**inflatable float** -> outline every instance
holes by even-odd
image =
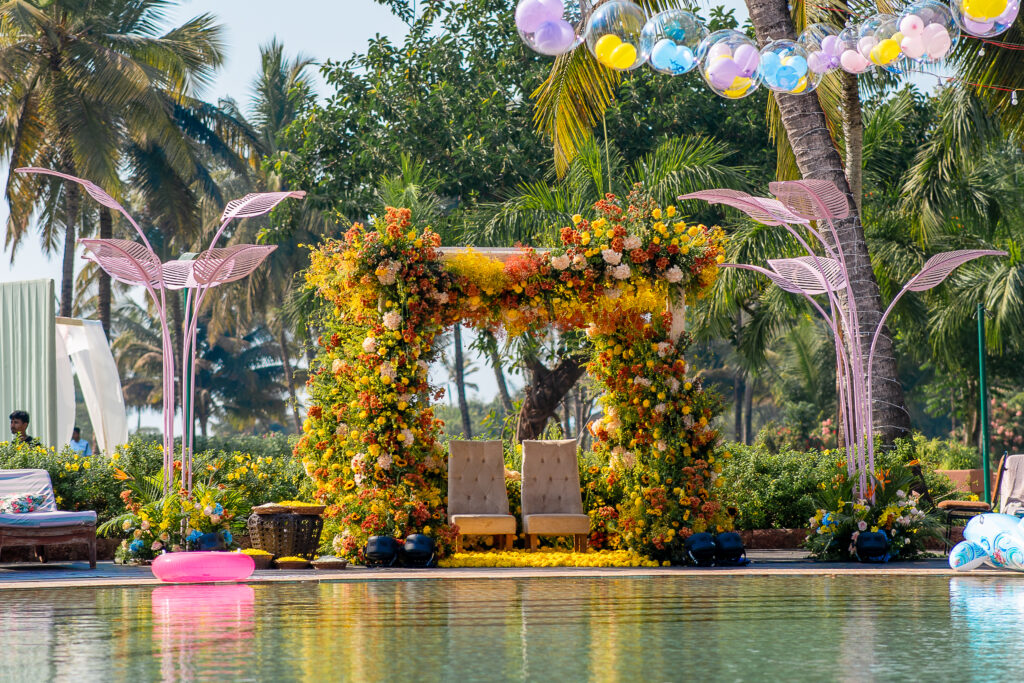
[[[255,569],[254,561],[248,554],[235,552],[177,552],[160,555],[152,563],[153,574],[162,581],[170,583],[192,583],[241,581],[247,579]]]
[[[971,518],[964,530],[964,540],[952,548],[949,557],[950,567],[956,570],[966,571],[976,568],[984,563],[994,567],[1024,571],[1024,520],[1012,515],[997,513],[984,513]]]

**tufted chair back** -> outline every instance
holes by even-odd
[[[522,512],[524,516],[538,514],[583,514],[580,490],[576,439],[565,440],[543,441],[528,440],[523,442],[522,489]]]
[[[510,513],[505,481],[505,470],[502,444],[501,440],[485,441],[464,441],[454,440],[449,442],[448,475],[448,516],[460,514],[485,514],[506,515]]]

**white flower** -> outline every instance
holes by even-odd
[[[665,279],[670,283],[676,283],[680,282],[683,278],[683,272],[678,267],[674,266],[668,269],[665,273]]]
[[[429,372],[429,366],[426,362],[422,360],[417,360],[417,367],[421,375],[427,376]]]
[[[354,474],[354,481],[357,486],[362,484],[365,479],[365,475],[359,472]]]
[[[629,236],[624,239],[624,249],[630,251],[638,249],[643,245],[639,237],[633,236]]]
[[[588,338],[592,338],[598,334],[598,330],[597,326],[592,322],[585,330],[586,335]]]
[[[437,468],[440,464],[438,460],[431,455],[428,455],[424,460],[424,466],[428,469],[433,469]]]
[[[343,423],[339,423],[335,431],[335,435],[343,437],[347,435],[349,431],[349,428],[347,424],[342,422]]]
[[[397,373],[395,366],[389,362],[384,362],[379,367],[379,372],[382,377],[388,377],[391,381],[395,380]]]
[[[631,274],[631,270],[629,266],[625,264],[622,264],[612,269],[612,274],[616,279],[623,280],[629,278]]]
[[[656,450],[663,452],[667,449],[667,443],[663,440],[659,440],[655,444],[654,443]]]
[[[392,458],[390,454],[385,453],[381,455],[377,458],[377,464],[381,469],[385,470],[389,470],[392,463]]]
[[[655,412],[659,413],[665,413],[667,410],[667,405],[663,403],[659,403],[654,408]]]
[[[617,287],[613,287],[605,290],[605,296],[610,300],[614,300],[620,297],[623,291]]]
[[[448,303],[449,299],[449,294],[445,292],[435,292],[430,293],[430,297],[436,301],[443,304]]]
[[[864,532],[867,528],[867,523],[862,520],[858,522],[858,530]]]
[[[206,516],[212,515],[214,509],[210,506],[206,506],[203,510],[203,514],[208,515]]]
[[[657,346],[657,352],[659,357],[663,358],[668,355],[672,348],[671,344],[667,342],[660,342]]]
[[[633,384],[646,387],[650,387],[652,383],[651,380],[643,377],[638,376],[634,377]]]
[[[362,343],[362,347],[365,352],[371,354],[376,353],[377,349],[377,343],[375,338],[371,337],[367,337]]]
[[[163,544],[159,541],[154,541],[151,545],[151,550],[156,551],[160,550],[163,546]]]
[[[140,525],[140,527],[144,530],[148,530],[150,527],[150,522],[145,520],[143,520]]]
[[[683,416],[682,421],[684,428],[688,429],[692,428],[694,424],[694,420],[693,416],[688,414]]]
[[[670,377],[666,382],[671,392],[675,393],[680,388],[680,383],[675,377]]]
[[[210,516],[210,522],[215,525],[220,523],[221,519],[221,515],[220,515],[215,514]]]
[[[622,455],[622,462],[626,468],[631,468],[635,465],[636,459],[634,453],[630,451],[625,451]]]
[[[401,433],[403,436],[403,444],[406,446],[412,446],[415,439],[415,436],[412,431],[408,429],[404,429]]]
[[[400,264],[395,261],[389,261],[377,268],[375,273],[382,285],[390,285],[395,283],[398,270],[400,269]]]
[[[551,264],[555,269],[560,270],[564,270],[570,266],[570,259],[568,255],[562,254],[551,259]]]
[[[572,261],[573,269],[580,270],[586,267],[587,261],[586,257],[582,254],[577,254],[573,257]]]
[[[403,320],[401,314],[395,311],[389,311],[383,315],[383,319],[382,321],[385,327],[391,330],[396,330],[401,327]]]
[[[339,374],[342,370],[344,366],[344,362],[340,359],[335,358],[332,363],[331,370],[332,374]]]
[[[604,249],[601,253],[605,262],[613,266],[617,266],[621,260],[621,253],[618,252],[611,249]]]
[[[358,472],[362,470],[362,467],[366,459],[366,454],[361,452],[352,458],[351,462],[351,466],[354,471]]]
[[[896,492],[897,497],[901,499],[906,497],[906,493],[901,489]]]

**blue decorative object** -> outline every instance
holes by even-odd
[[[963,571],[973,569],[984,563],[994,567],[1024,570],[1024,521],[1013,515],[998,513],[984,513],[971,518],[964,530],[964,540],[952,549],[949,556],[950,568]]]

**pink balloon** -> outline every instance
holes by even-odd
[[[756,70],[760,61],[760,56],[757,48],[752,45],[744,43],[737,48],[734,55],[734,59],[743,76],[748,77],[752,75]]]
[[[827,57],[826,59],[822,52],[817,51],[809,53],[807,60],[808,67],[813,73],[822,74],[828,71]]]
[[[845,50],[840,57],[840,62],[843,69],[849,73],[856,74],[863,73],[867,68],[870,62],[856,50]]]
[[[858,52],[864,57],[868,58],[871,51],[878,42],[878,39],[873,36],[864,36],[858,40],[857,47]]]
[[[941,59],[949,50],[953,44],[947,33],[943,32],[944,33],[933,36],[925,41],[925,45],[929,58],[933,60]]]
[[[901,51],[908,57],[917,60],[922,58],[926,51],[925,45],[923,39],[917,35],[907,35],[901,42]]]
[[[562,18],[564,13],[564,6],[562,0],[521,0],[515,10],[515,19],[517,27],[525,33],[532,33],[536,31],[545,23],[555,21]]]
[[[721,42],[713,44],[710,48],[707,56],[709,61],[715,58],[725,56],[732,57],[732,53],[731,50],[727,44]]]
[[[913,14],[902,17],[899,26],[899,31],[905,35],[903,36],[916,36],[922,32],[924,28],[924,23],[920,16]]]
[[[826,35],[821,42],[821,51],[828,55],[833,55],[838,56],[841,52],[841,44],[836,35]]]
[[[963,14],[962,19],[964,29],[967,33],[976,36],[986,36],[991,32],[994,26],[993,22],[989,21],[985,22],[981,22],[971,19],[967,16]]]
[[[932,38],[941,35],[943,35],[948,38],[949,34],[945,26],[938,23],[930,23],[922,30],[922,37],[926,43]]]
[[[735,78],[742,76],[741,69],[734,60],[726,58],[720,59],[710,66],[708,70],[708,75],[713,87],[720,90],[725,90],[730,88]]]

